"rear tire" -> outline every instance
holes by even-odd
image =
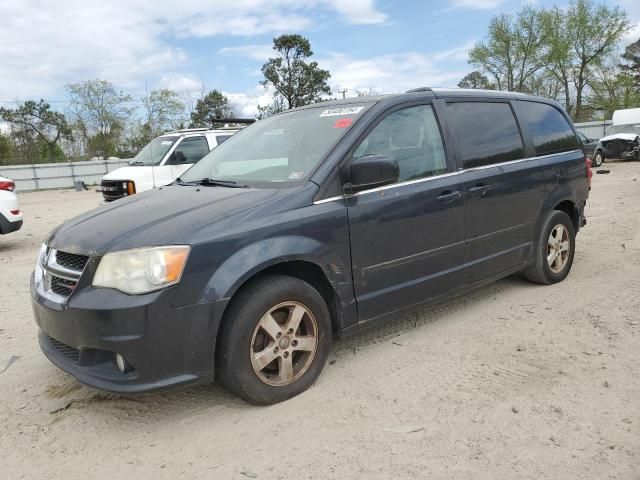
[[[575,228],[570,218],[565,212],[555,210],[548,213],[544,219],[534,247],[534,262],[523,272],[526,278],[533,282],[541,284],[552,284],[564,280],[571,269],[575,251]]]
[[[595,153],[593,160],[593,166],[596,167],[600,167],[604,162],[604,157],[602,153],[602,152],[599,151]]]
[[[312,286],[296,278],[282,275],[270,275],[254,281],[242,289],[234,299],[225,317],[217,347],[215,370],[217,382],[229,391],[253,404],[266,405],[281,402],[299,394],[309,388],[321,373],[331,348],[332,336],[330,313],[323,298]]]

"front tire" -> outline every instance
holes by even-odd
[[[571,268],[575,251],[575,228],[570,218],[565,212],[555,210],[548,213],[542,223],[538,239],[535,244],[534,261],[528,268],[523,271],[526,278],[533,282],[541,284],[551,284],[559,282],[565,279]]]
[[[597,151],[599,152],[596,152],[593,158],[593,163],[594,167],[600,167],[604,162],[604,157],[602,153],[603,152]]]
[[[304,281],[292,277],[280,275],[270,275],[249,284],[233,299],[225,318],[217,348],[215,371],[217,381],[229,391],[251,403],[259,405],[267,405],[281,402],[299,394],[309,388],[321,373],[331,348],[331,319],[326,303],[318,291]]]

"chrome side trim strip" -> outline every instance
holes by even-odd
[[[576,152],[582,152],[578,149],[575,150],[521,159],[493,164],[470,168],[429,177],[392,184],[367,190],[364,190],[351,195],[344,195],[331,197],[312,202],[315,204],[320,204],[367,194],[414,184],[462,174],[468,172],[521,163],[535,160],[539,160],[560,155],[564,155]]]
[[[339,196],[329,197],[324,199],[318,200],[313,202],[314,205],[326,203],[345,198],[345,195],[341,195]]]

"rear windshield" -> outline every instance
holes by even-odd
[[[579,148],[578,141],[570,125],[562,113],[551,105],[536,102],[520,101],[520,111],[524,121],[527,125],[532,138],[537,155],[543,155],[563,152],[573,150]]]
[[[180,178],[186,182],[196,182],[206,178],[229,181],[255,186],[288,184],[301,181],[310,175],[340,139],[372,104],[361,104],[343,105],[330,107],[319,104],[317,107],[280,114],[257,122],[243,129],[213,150]]]

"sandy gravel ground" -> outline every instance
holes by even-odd
[[[589,225],[579,234],[573,271],[563,284],[544,287],[530,284],[518,277],[508,278],[438,308],[415,314],[337,344],[318,383],[302,396],[272,407],[253,408],[215,387],[199,387],[176,392],[125,398],[85,388],[48,362],[38,350],[28,291],[28,279],[43,235],[58,223],[92,207],[100,200],[95,192],[56,191],[20,194],[26,220],[23,230],[0,240],[0,479],[108,478],[165,479],[395,478],[510,479],[640,479],[640,163],[605,164],[610,175],[594,175],[594,187],[587,211]]]

